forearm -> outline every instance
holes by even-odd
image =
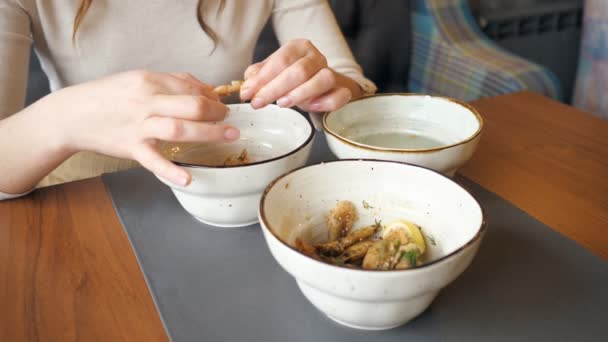
[[[51,122],[52,113],[44,113],[44,104],[37,103],[0,122],[0,192],[15,194],[23,193],[32,189],[42,179],[72,154],[62,141],[57,123]]]

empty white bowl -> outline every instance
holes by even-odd
[[[187,144],[179,143],[164,143],[161,149],[164,155],[170,160],[188,170],[192,176],[192,182],[186,187],[178,186],[159,177],[161,181],[170,186],[177,199],[184,209],[197,219],[205,223],[219,227],[240,227],[257,223],[257,210],[261,194],[266,186],[274,179],[280,175],[304,165],[309,155],[313,140],[314,130],[310,122],[303,116],[294,110],[271,105],[255,110],[248,104],[229,105],[230,113],[225,122],[240,128],[241,134],[239,141],[228,143]],[[222,166],[227,157],[239,155],[246,148],[252,163],[238,166]]]
[[[260,204],[260,221],[267,244],[275,260],[295,278],[299,287],[307,299],[322,312],[337,322],[350,327],[372,330],[387,329],[404,324],[425,310],[441,290],[463,272],[470,264],[479,247],[485,227],[484,215],[478,202],[462,187],[450,179],[434,171],[420,167],[396,162],[359,160],[342,160],[302,168],[279,178],[266,189]],[[373,224],[377,218],[386,224],[397,219],[405,219],[420,225],[427,241],[427,250],[423,265],[412,269],[388,271],[374,271],[345,268],[324,263],[299,253],[293,246],[297,236],[310,243],[322,242],[327,238],[326,215],[338,200],[350,200],[356,205],[360,219],[355,228]]]
[[[327,113],[324,117],[323,125],[330,149],[339,159],[361,158],[400,161],[422,166],[453,176],[457,169],[470,159],[476,148],[483,125],[482,119],[475,109],[465,103],[452,99],[434,96],[410,94],[378,94],[353,101],[337,111]]]

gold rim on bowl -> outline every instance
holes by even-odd
[[[338,270],[349,272],[372,272],[389,275],[404,272],[410,272],[423,269],[436,264],[449,258],[471,247],[477,240],[481,239],[487,227],[486,212],[484,208],[471,193],[467,188],[439,172],[429,168],[413,164],[403,162],[372,159],[339,159],[341,160],[330,161],[312,165],[303,166],[283,174],[271,182],[265,189],[259,203],[259,217],[262,229],[267,231],[278,241],[288,248],[310,261],[316,263]],[[432,172],[450,181],[468,193],[481,210],[481,223],[474,236],[467,242],[450,253],[422,265],[407,269],[399,270],[376,270],[354,269],[346,268],[316,260],[302,253],[278,236],[270,226],[266,214],[264,207],[267,195],[274,186],[282,179],[303,169],[330,163],[352,162],[354,161],[371,162],[401,164],[399,165],[424,169]]]
[[[376,94],[364,96],[351,101],[346,105],[359,101],[377,97],[400,96],[406,97],[421,96],[427,96],[432,98],[445,100],[456,104],[466,108],[474,115],[478,122],[478,129],[470,136],[458,142],[448,145],[438,146],[440,147],[418,149],[396,148],[388,148],[370,145],[361,143],[342,136],[331,129],[327,123],[328,117],[337,111],[326,112],[323,116],[323,128],[326,133],[345,143],[354,147],[380,152],[399,153],[421,153],[432,152],[446,149],[465,144],[473,140],[481,133],[483,126],[483,119],[477,110],[468,103],[455,99],[447,97],[423,94],[415,93],[382,93],[380,94]]]

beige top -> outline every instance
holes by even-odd
[[[246,67],[251,64],[254,47],[263,26],[271,16],[278,39],[282,42],[295,38],[309,38],[327,58],[329,66],[365,86],[370,86],[353,57],[325,0],[226,0],[225,7],[220,15],[216,15],[221,0],[203,0],[203,19],[220,37],[216,50],[210,55],[214,42],[201,30],[196,17],[197,0],[170,1],[166,0],[94,0],[78,32],[76,45],[72,45],[72,26],[80,0],[0,0],[0,119],[23,109],[27,78],[29,53],[32,42],[53,90],[99,78],[106,75],[133,69],[145,69],[161,72],[188,72],[209,84],[221,84],[241,78]],[[134,166],[136,162],[107,157],[89,152],[81,152],[66,161],[40,184],[45,185],[86,178]]]

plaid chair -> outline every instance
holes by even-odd
[[[555,75],[545,68],[516,56],[500,48],[483,35],[471,15],[467,0],[413,0],[412,16],[413,50],[408,87],[411,92],[438,94],[468,101],[483,97],[524,90],[530,90],[557,99],[561,98],[560,84]]]
[[[583,34],[573,102],[574,106],[603,118],[608,119],[608,98],[606,95],[608,92],[608,3],[604,0],[586,0],[585,4],[584,15]]]

